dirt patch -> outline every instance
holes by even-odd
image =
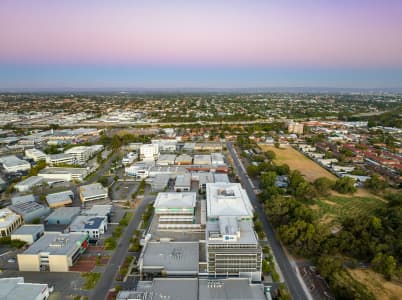
[[[402,292],[402,285],[394,281],[388,281],[383,278],[380,274],[378,274],[371,270],[367,269],[364,270],[360,269],[350,269],[349,271],[353,277],[355,279],[366,286],[376,297],[378,299],[386,299],[393,300],[400,299]]]
[[[259,145],[264,152],[269,150],[275,152],[276,156],[274,161],[278,164],[288,164],[291,170],[298,170],[304,175],[307,180],[312,181],[318,178],[323,177],[336,181],[336,177],[328,171],[290,146],[288,147],[279,149],[273,146],[263,145]]]
[[[338,204],[328,200],[320,200],[323,202],[329,205],[333,206],[337,206]]]
[[[308,206],[313,210],[317,210],[316,211],[320,210],[320,207],[316,204]]]

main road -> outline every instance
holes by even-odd
[[[292,297],[292,299],[303,300],[309,300],[311,298],[305,290],[290,262],[282,246],[276,238],[273,228],[268,221],[263,209],[256,196],[256,194],[240,160],[231,143],[227,143],[227,148],[232,157],[240,179],[253,205],[258,216],[261,221],[266,235],[275,257],[283,275],[285,282]]]
[[[94,300],[98,300],[105,299],[108,293],[111,288],[118,271],[128,253],[129,244],[134,231],[136,230],[140,222],[141,217],[145,210],[147,205],[152,202],[153,197],[144,197],[136,211],[131,221],[124,232],[124,233],[120,239],[118,244],[101,277],[96,287],[93,291],[90,298]]]

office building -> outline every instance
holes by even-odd
[[[24,193],[22,192],[27,192],[31,190],[35,187],[42,185],[43,179],[42,177],[38,176],[31,176],[14,185],[14,188],[19,192]]]
[[[25,152],[25,157],[31,159],[36,162],[40,161],[41,160],[46,160],[47,155],[43,152],[37,149],[33,148],[31,149],[26,149]]]
[[[8,156],[0,157],[0,162],[2,165],[6,173],[14,173],[23,171],[27,171],[31,169],[31,164],[28,162],[24,160],[20,159],[14,155],[10,155],[12,156]]]
[[[174,190],[177,192],[189,192],[191,189],[191,175],[190,173],[187,173],[183,174],[177,175],[174,187]]]
[[[144,144],[140,146],[140,158],[145,161],[154,161],[158,159],[159,155],[159,145],[157,144]]]
[[[18,228],[23,224],[23,220],[21,216],[15,213],[9,209],[7,208],[2,208],[4,209],[0,209],[0,237],[5,237],[10,236],[13,231]]]
[[[92,183],[94,184],[85,185],[80,187],[79,190],[80,198],[81,202],[85,204],[90,203],[101,201],[105,201],[107,199],[108,193],[107,188],[105,188],[99,183]]]
[[[72,221],[67,230],[70,232],[79,232],[88,233],[90,241],[95,241],[95,242],[99,239],[100,235],[103,235],[107,230],[107,216],[91,216],[79,215]]]
[[[85,168],[78,168],[58,167],[48,167],[46,168],[41,170],[38,174],[38,175],[46,180],[53,181],[67,182],[72,181],[83,181],[88,174],[88,170]]]
[[[303,123],[300,123],[291,121],[288,125],[288,133],[303,134],[303,131],[304,127]]]
[[[5,300],[44,300],[48,299],[49,295],[49,289],[48,284],[36,283],[25,283],[23,277],[15,277],[11,278],[0,278],[0,299]]]
[[[40,238],[44,233],[44,225],[40,224],[25,224],[20,227],[14,231],[11,235],[11,239],[14,240],[20,240],[25,242],[29,245],[30,245]]]
[[[77,146],[67,150],[63,153],[68,154],[69,154],[73,156],[74,162],[76,164],[84,165],[90,158],[93,154],[93,150],[91,147],[87,146]]]
[[[52,154],[47,156],[46,161],[50,166],[65,165],[70,165],[74,164],[75,160],[73,155],[72,154],[60,153],[58,154]]]
[[[46,197],[46,201],[49,207],[51,208],[55,208],[72,205],[72,201],[74,200],[74,193],[70,190],[66,190],[68,191],[64,191],[56,193],[48,194]]]
[[[62,272],[68,272],[70,267],[72,267],[78,260],[88,247],[88,234],[84,233],[76,232],[65,234],[54,232],[46,232],[43,236],[35,242],[26,250],[24,252],[17,255],[19,271],[39,271]]]

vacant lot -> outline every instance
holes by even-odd
[[[369,269],[354,269],[349,271],[355,279],[366,286],[376,297],[377,299],[392,300],[400,299],[402,292],[402,285],[399,284],[393,281],[386,281],[381,275],[376,273]]]
[[[289,147],[279,149],[273,146],[263,145],[259,145],[264,152],[270,150],[276,153],[276,158],[274,161],[278,164],[288,164],[291,170],[298,170],[304,175],[307,180],[312,181],[320,177],[325,177],[335,181],[336,177],[325,169],[296,150],[289,146]]]
[[[366,216],[371,214],[377,209],[386,205],[386,203],[376,198],[368,197],[361,197],[353,196],[355,197],[341,196],[329,196],[324,199],[319,199],[315,200],[315,204],[312,208],[318,213],[321,218],[325,220],[332,219],[337,219],[345,217],[349,217]]]

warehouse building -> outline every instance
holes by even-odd
[[[14,240],[19,240],[24,241],[29,245],[33,244],[33,243],[41,237],[44,233],[44,225],[40,224],[27,224],[22,226],[16,230],[11,234],[11,239]]]
[[[79,191],[81,202],[85,204],[97,202],[101,201],[105,201],[107,198],[108,193],[107,188],[105,188],[99,183],[94,183],[92,184],[86,185],[79,187]]]
[[[14,185],[14,187],[18,192],[22,192],[21,193],[30,191],[33,188],[42,185],[43,179],[42,177],[38,176],[31,176]]]
[[[2,208],[4,209],[0,209],[0,237],[5,237],[10,236],[13,231],[18,228],[23,224],[23,220],[21,216],[15,213],[9,209],[7,208]]]
[[[209,155],[194,155],[194,165],[206,165],[210,166],[211,164],[211,156]]]
[[[11,200],[12,205],[14,205],[20,203],[24,203],[29,202],[36,201],[36,199],[34,195],[32,194],[27,194],[29,195],[16,196],[12,197]]]
[[[72,267],[78,260],[88,247],[88,236],[86,233],[74,232],[65,234],[54,232],[46,232],[43,236],[35,242],[26,250],[24,252],[17,255],[19,271],[39,271],[62,272],[68,272],[70,267]]]
[[[72,205],[72,201],[74,200],[74,193],[70,190],[66,190],[68,191],[64,191],[56,193],[48,194],[46,198],[47,203],[50,208],[55,208]]]
[[[44,162],[46,159],[47,155],[43,152],[37,149],[33,148],[31,149],[26,149],[25,152],[25,157],[31,159],[36,162],[43,160]]]
[[[29,201],[31,202],[21,202],[9,206],[10,209],[21,216],[22,216],[23,219],[25,223],[30,223],[37,219],[39,219],[49,214],[50,213],[50,209],[46,206],[38,203],[34,201]]]
[[[112,208],[113,206],[109,204],[105,204],[101,205],[97,204],[98,205],[94,205],[87,209],[82,210],[81,215],[90,216],[95,216],[106,217],[108,223],[109,222],[111,221]]]
[[[45,224],[54,225],[66,225],[70,224],[75,217],[79,215],[81,211],[79,207],[62,207],[55,209],[45,220]]]
[[[17,300],[21,299],[26,300],[44,300],[48,299],[49,295],[49,289],[48,284],[36,283],[25,283],[23,277],[16,277],[12,278],[0,278],[0,299],[5,300]]]
[[[224,155],[221,153],[211,153],[211,163],[213,167],[215,167],[219,166],[226,165],[224,159]]]
[[[187,192],[191,191],[191,175],[190,173],[187,173],[183,174],[177,175],[174,187],[174,190],[177,192]]]
[[[175,164],[178,165],[191,165],[193,161],[192,156],[191,156],[187,154],[182,154],[178,156],[177,156],[175,160]]]
[[[53,167],[48,167],[46,168],[41,170],[38,174],[38,176],[42,177],[47,180],[66,181],[66,182],[71,181],[83,181],[88,174],[88,170],[85,168],[75,168]]]
[[[150,183],[152,192],[161,192],[165,190],[168,186],[169,180],[170,180],[170,176],[166,174],[157,174],[156,176],[152,178]]]
[[[170,165],[174,165],[175,163],[176,155],[172,154],[161,154],[158,159],[156,163],[156,165],[165,166]]]
[[[8,156],[0,157],[0,162],[2,165],[6,173],[14,173],[23,171],[27,171],[31,169],[31,167],[30,163],[24,160],[20,159],[14,155],[10,155],[12,156]]]

